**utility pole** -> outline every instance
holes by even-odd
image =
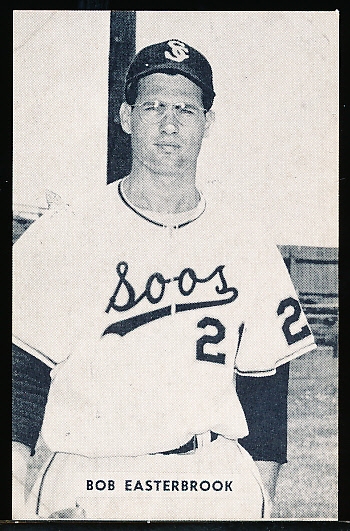
[[[129,135],[123,132],[120,124],[119,111],[120,106],[124,98],[124,85],[126,72],[129,65],[135,54],[136,46],[136,11],[111,11],[110,24],[109,78],[108,123],[108,144],[107,167],[107,184],[112,182],[128,174],[131,168],[131,145]]]

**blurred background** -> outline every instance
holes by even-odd
[[[203,145],[198,166],[198,182],[205,194],[207,184],[214,182],[230,208],[254,208],[260,213],[281,251],[319,346],[318,350],[292,362],[289,401],[289,462],[283,466],[278,485],[275,518],[337,518],[337,400],[338,238],[338,12],[240,11],[109,11],[109,6],[81,1],[76,11],[28,10],[14,11],[13,238],[13,242],[54,202],[68,203],[85,190],[98,188],[128,173],[130,166],[130,139],[121,131],[118,114],[126,68],[135,52],[147,45],[164,40],[179,39],[199,49],[211,63],[214,75],[216,121]],[[47,449],[39,445],[33,468],[33,479]]]

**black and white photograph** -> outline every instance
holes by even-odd
[[[13,81],[12,482],[12,521],[219,522],[285,520],[338,520],[338,303],[339,11],[195,11],[17,10],[13,12]]]

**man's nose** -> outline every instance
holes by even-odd
[[[179,129],[179,123],[175,115],[175,113],[174,109],[170,104],[166,109],[160,123],[160,128],[162,132],[164,132],[168,134],[177,133]]]

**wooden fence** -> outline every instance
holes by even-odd
[[[334,356],[337,356],[338,346],[338,249],[326,247],[288,246],[279,246],[302,305],[316,339],[317,345],[328,345],[332,347]]]

